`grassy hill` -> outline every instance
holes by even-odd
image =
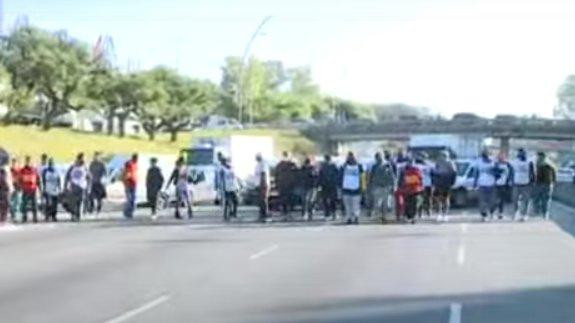
[[[97,134],[78,132],[67,129],[55,129],[45,132],[36,127],[30,126],[0,126],[0,147],[9,151],[11,155],[23,156],[30,155],[36,159],[45,152],[59,161],[71,161],[78,152],[84,152],[90,156],[95,151],[101,151],[107,154],[114,154],[118,153],[129,154],[133,152],[145,153],[172,154],[189,145],[193,137],[222,137],[235,134],[270,136],[274,138],[276,153],[286,149],[297,154],[312,153],[316,150],[314,143],[305,138],[296,130],[258,129],[235,130],[231,131],[223,130],[210,130],[181,133],[177,142],[170,143],[168,135],[159,135],[155,141],[151,142],[144,137],[133,136],[124,138],[120,138]]]

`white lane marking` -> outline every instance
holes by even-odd
[[[461,229],[462,233],[466,233],[468,229],[468,224],[464,223],[465,224],[461,224]]]
[[[259,252],[254,254],[249,257],[250,260],[254,260],[266,255],[276,250],[279,246],[276,244],[277,245],[273,245]]]
[[[451,303],[450,308],[450,312],[449,323],[461,323],[461,316],[462,304],[460,303]]]
[[[458,249],[457,256],[457,262],[458,266],[462,266],[465,262],[465,247],[464,245],[460,245]]]
[[[119,323],[127,321],[138,315],[162,304],[170,299],[170,295],[164,294],[157,298],[142,305],[138,307],[128,311],[121,315],[104,322],[106,323]]]

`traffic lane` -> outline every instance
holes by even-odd
[[[297,304],[302,299],[307,304],[341,298],[358,299],[381,296],[381,291],[405,290],[412,294],[404,298],[416,297],[442,285],[429,286],[430,282],[442,283],[448,280],[444,276],[427,274],[442,272],[429,264],[446,257],[455,265],[457,249],[452,246],[454,239],[459,239],[462,232],[475,232],[475,226],[466,230],[459,224],[442,225],[396,226],[338,226],[320,227],[260,225],[240,230],[230,227],[210,228],[196,225],[184,226],[182,233],[172,233],[179,227],[169,226],[154,226],[152,231],[159,230],[159,236],[148,236],[140,232],[146,227],[121,227],[112,236],[127,237],[123,230],[134,231],[134,244],[166,244],[177,247],[161,248],[164,258],[146,250],[142,259],[154,259],[159,261],[151,264],[147,261],[138,262],[128,258],[111,267],[117,268],[110,273],[100,266],[92,266],[95,270],[57,282],[48,289],[67,296],[65,300],[83,295],[91,306],[86,307],[61,300],[57,306],[80,308],[77,314],[96,313],[94,317],[108,318],[108,314],[124,312],[169,293],[169,300],[139,317],[138,321],[146,320],[147,315],[165,314],[159,317],[162,321],[186,321],[185,318],[200,317],[205,321],[219,320],[226,321],[233,317],[240,321],[253,321],[256,317],[253,311],[265,314],[281,304]],[[67,317],[71,321],[78,319],[66,310],[64,314],[52,313],[44,317],[56,317],[55,321],[66,322]],[[226,246],[221,246],[216,240],[197,244],[202,237],[219,237],[233,241]],[[250,266],[244,263],[252,256],[268,249],[275,244],[279,246],[252,261]],[[445,317],[446,306],[439,304],[433,313],[439,317]],[[500,226],[500,222],[476,225],[489,231]],[[109,285],[123,287],[109,296],[110,291],[100,290]],[[417,310],[406,316],[417,323]],[[405,250],[421,250],[423,254],[413,253],[405,254]],[[157,284],[140,283],[151,278]],[[429,318],[431,313],[423,311],[422,318]],[[293,317],[295,311],[291,311],[282,318]],[[368,268],[378,274],[362,273]],[[278,320],[283,317],[273,314],[271,318]],[[421,247],[420,243],[429,244],[430,248]],[[86,272],[81,267],[71,271]],[[444,265],[443,271],[449,274],[449,268]],[[114,303],[103,302],[102,297]],[[114,239],[103,235],[104,240]],[[375,264],[365,260],[377,260]],[[62,288],[60,284],[72,284]],[[522,230],[529,227],[518,225]],[[412,255],[417,261],[410,261]],[[250,243],[242,243],[243,238]],[[383,271],[389,267],[391,272]]]
[[[191,236],[187,227],[168,226],[145,228],[124,227],[115,229],[95,230],[83,236],[66,237],[52,250],[47,246],[39,260],[35,252],[24,251],[15,255],[2,250],[0,256],[6,263],[0,276],[0,294],[4,301],[0,303],[0,311],[4,320],[16,322],[83,322],[88,317],[93,317],[95,322],[102,321],[132,305],[177,287],[182,276],[188,276],[198,284],[202,283],[209,270],[208,264],[217,263],[217,245],[226,244],[225,239],[212,236],[209,232],[194,232]],[[41,308],[30,310],[32,304],[42,304]],[[235,240],[227,245],[240,245]],[[234,259],[233,253],[225,259]]]
[[[311,231],[300,228],[276,228],[238,231],[257,240],[268,241],[267,245],[262,242],[262,251],[273,250],[261,257],[230,268],[220,267],[214,269],[213,279],[206,290],[196,288],[192,282],[184,285],[192,288],[175,292],[170,302],[139,318],[139,322],[183,322],[190,318],[211,322],[215,321],[254,322],[274,322],[293,318],[297,311],[280,312],[281,306],[289,304],[317,304],[323,301],[347,297],[374,297],[380,293],[406,290],[413,294],[418,287],[418,282],[436,280],[433,273],[445,266],[443,260],[453,257],[454,252],[444,240],[452,239],[451,234],[441,235],[446,232],[457,233],[456,226],[434,226],[423,227],[403,226],[331,226]],[[439,318],[446,316],[446,308],[433,308],[433,314],[415,315],[423,321],[433,315]],[[413,260],[405,254],[404,247],[413,247]],[[444,276],[448,275],[446,268]]]

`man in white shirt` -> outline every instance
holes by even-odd
[[[514,220],[517,220],[520,215],[522,221],[526,220],[532,192],[532,187],[535,180],[535,167],[532,161],[528,160],[526,152],[523,148],[520,148],[517,153],[517,157],[512,164],[514,170],[513,183],[513,190],[514,216]]]
[[[59,200],[59,196],[61,192],[61,178],[59,173],[54,167],[54,162],[52,158],[50,158],[47,165],[41,174],[41,179],[43,184],[42,188],[43,192],[42,192],[46,202],[44,210],[45,220],[46,222],[50,221],[57,222],[57,212]]]
[[[488,215],[492,214],[492,212],[495,200],[495,186],[496,182],[495,171],[495,164],[489,155],[489,151],[485,149],[482,153],[481,156],[474,165],[475,177],[474,187],[479,190],[479,210],[483,220],[486,221]]]
[[[258,201],[259,209],[259,221],[265,222],[268,219],[269,205],[270,173],[269,167],[263,159],[262,155],[259,152],[256,156],[255,180],[258,193],[259,203]]]

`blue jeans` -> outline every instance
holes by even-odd
[[[125,218],[133,218],[134,213],[136,206],[136,189],[131,187],[126,187],[125,189],[126,201],[123,212]]]
[[[493,207],[495,204],[495,186],[479,186],[479,207],[481,215],[485,217],[492,212]]]

